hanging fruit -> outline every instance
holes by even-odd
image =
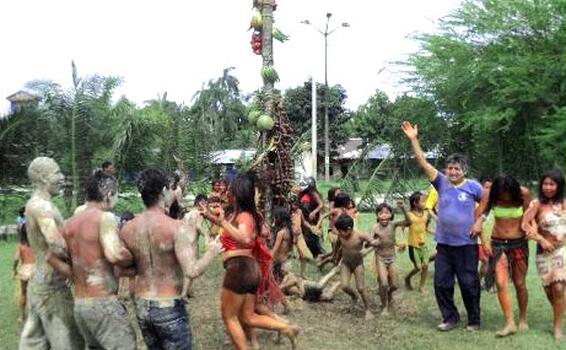
[[[267,82],[272,84],[280,80],[277,72],[273,66],[271,65],[267,65],[262,67],[261,71],[261,75],[263,79]]]
[[[260,55],[261,55],[262,51],[262,44],[263,46],[262,39],[262,32],[260,31],[255,30],[252,34],[251,44],[252,50],[255,54]]]
[[[262,112],[258,110],[251,110],[248,114],[247,119],[248,117],[248,122],[253,125],[255,125],[259,118],[262,114]]]
[[[250,23],[250,28],[252,28],[259,31],[260,30],[261,30],[263,25],[263,21],[261,13],[258,9],[259,8],[255,8],[251,11],[253,12],[252,17]]]
[[[283,43],[289,39],[289,36],[285,34],[280,30],[279,29],[274,27],[272,31],[272,33],[273,39],[277,40]]]
[[[268,115],[264,114],[260,116],[259,117],[257,121],[257,126],[259,130],[266,131],[271,130],[274,126],[274,120]]]

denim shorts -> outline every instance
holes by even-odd
[[[145,299],[137,298],[135,302],[136,316],[146,345],[149,350],[159,350],[157,349],[171,350],[175,349],[182,350],[192,350],[192,336],[190,328],[189,319],[184,300],[180,298],[168,299]]]

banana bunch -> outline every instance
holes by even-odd
[[[284,42],[288,40],[289,40],[289,36],[285,34],[280,30],[279,29],[274,27],[272,31],[272,35],[273,39],[277,40],[283,43]]]
[[[272,84],[279,81],[279,77],[277,72],[273,66],[271,65],[267,65],[262,67],[261,71],[261,75],[265,82],[272,83]]]
[[[263,19],[260,11],[256,8],[255,7],[252,11],[252,17],[250,23],[250,29],[252,28],[261,32],[263,24]]]

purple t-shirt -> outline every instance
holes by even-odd
[[[445,175],[440,172],[432,183],[438,193],[438,220],[435,237],[438,243],[453,246],[460,246],[477,244],[477,237],[470,237],[471,229],[474,223],[474,217],[475,203],[480,201],[482,194],[482,187],[478,182],[471,180],[465,180],[461,185],[457,186],[452,185]]]

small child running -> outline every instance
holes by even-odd
[[[420,272],[421,276],[418,291],[423,293],[428,271],[429,254],[426,242],[426,232],[433,234],[429,227],[432,216],[429,211],[425,209],[426,205],[426,197],[422,192],[416,191],[409,196],[410,211],[407,211],[401,201],[398,205],[402,210],[409,225],[409,233],[408,242],[410,259],[414,267],[405,278],[405,285],[408,290],[413,290],[411,282],[411,278],[415,275]]]
[[[363,261],[363,255],[362,250],[365,245],[377,246],[378,242],[365,234],[354,230],[354,221],[350,215],[344,213],[340,215],[336,221],[333,229],[335,229],[341,244],[342,249],[341,276],[341,286],[343,291],[350,295],[354,303],[357,301],[358,297],[350,285],[350,281],[353,273],[355,280],[357,290],[361,296],[364,304],[366,320],[370,320],[374,317],[369,308],[369,300],[365,285],[365,275]]]
[[[19,321],[23,322],[26,318],[26,310],[27,288],[28,283],[35,269],[35,259],[27,238],[27,232],[25,222],[19,227],[20,241],[16,248],[16,253],[14,258],[13,271],[14,277],[18,277],[20,281],[20,286],[21,286],[19,299],[20,315]]]
[[[398,289],[398,279],[399,271],[396,262],[396,247],[400,249],[405,249],[406,245],[403,243],[396,243],[395,231],[397,227],[407,226],[407,221],[392,222],[394,216],[393,209],[386,203],[381,203],[376,208],[377,222],[372,229],[372,237],[377,240],[378,244],[375,248],[375,264],[378,277],[379,291],[382,309],[381,316],[388,315],[389,309],[393,301],[393,292]]]

